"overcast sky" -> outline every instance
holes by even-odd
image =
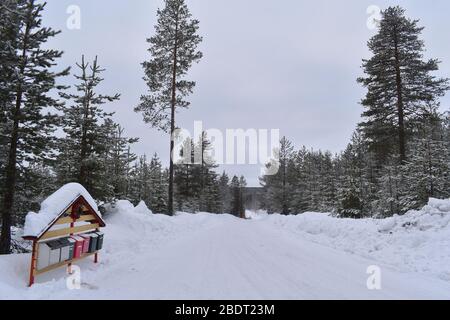
[[[304,145],[310,148],[339,152],[345,148],[360,118],[362,107],[358,104],[365,92],[355,81],[361,74],[361,59],[370,56],[365,43],[376,32],[367,28],[368,8],[371,4],[382,8],[398,4],[406,8],[408,16],[419,19],[426,28],[423,34],[427,49],[427,57],[442,59],[440,75],[450,76],[450,44],[448,40],[450,4],[449,0],[419,1],[405,1],[317,0],[311,1],[291,0],[186,0],[192,13],[200,22],[200,33],[205,38],[201,46],[205,58],[191,70],[189,78],[197,82],[196,92],[190,97],[191,109],[178,114],[177,125],[191,130],[195,120],[203,121],[205,128],[232,129],[278,129],[298,147]],[[141,63],[148,58],[146,39],[153,34],[157,8],[163,5],[163,0],[112,1],[108,0],[49,0],[44,16],[44,24],[63,31],[50,44],[53,48],[65,51],[64,57],[60,60],[61,66],[73,65],[84,53],[89,60],[98,54],[100,63],[106,70],[102,93],[122,93],[121,101],[107,106],[109,110],[116,111],[115,120],[123,126],[129,136],[141,138],[133,151],[139,155],[158,153],[166,165],[168,160],[168,136],[143,123],[141,115],[132,111],[138,103],[140,95],[146,92]],[[259,166],[226,166],[226,170],[232,174],[244,174],[250,185],[258,185]],[[70,30],[65,26],[69,15],[65,12],[70,5],[78,5],[81,10],[81,30]],[[450,103],[450,95],[442,99],[442,108],[447,110]],[[73,84],[73,77],[65,80]]]

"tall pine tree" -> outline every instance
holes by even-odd
[[[44,113],[43,108],[56,107],[59,103],[48,94],[53,89],[63,89],[55,84],[57,78],[68,74],[68,69],[58,72],[53,70],[56,60],[62,56],[62,52],[45,48],[46,42],[60,32],[42,26],[41,15],[45,5],[34,0],[24,0],[15,2],[2,2],[2,5],[10,3],[12,7],[5,8],[11,18],[6,20],[2,10],[1,24],[8,20],[11,25],[9,29],[12,33],[10,38],[15,37],[14,41],[7,42],[10,47],[6,53],[6,59],[3,55],[5,52],[2,47],[2,74],[6,74],[8,78],[8,87],[2,87],[2,116],[7,118],[2,120],[7,123],[7,130],[3,127],[7,148],[7,158],[5,162],[4,192],[0,210],[2,218],[2,226],[0,242],[0,254],[9,254],[11,244],[11,235],[10,231],[17,187],[17,180],[20,173],[20,167],[34,161],[52,157],[50,148],[51,134],[55,127],[56,119],[54,115]],[[0,28],[0,38],[4,38],[5,27],[3,24]],[[3,64],[4,60],[8,64]]]
[[[377,154],[377,158],[380,163],[384,163],[391,154],[396,153],[401,164],[405,163],[407,159],[407,145],[415,117],[425,114],[428,105],[438,105],[437,99],[443,95],[448,88],[448,80],[436,78],[431,72],[438,70],[439,61],[435,59],[425,61],[423,57],[424,43],[420,38],[423,28],[418,26],[418,20],[412,20],[406,17],[404,9],[397,7],[388,7],[382,14],[379,31],[368,43],[368,47],[373,54],[372,58],[363,61],[363,68],[366,76],[358,79],[368,91],[362,103],[366,110],[363,114],[365,121],[359,125],[369,140],[372,150]]]
[[[196,49],[202,39],[197,33],[200,21],[193,19],[184,0],[165,0],[165,7],[157,12],[158,22],[155,28],[156,34],[148,40],[150,47],[151,60],[143,63],[145,74],[145,80],[149,88],[149,94],[141,96],[141,103],[134,111],[143,113],[144,121],[170,134],[170,154],[168,202],[167,210],[169,214],[173,214],[174,172],[173,152],[174,148],[174,134],[176,127],[175,115],[178,108],[188,108],[190,103],[184,99],[194,90],[195,82],[186,80],[185,77],[194,62],[198,62],[202,58],[202,53]]]

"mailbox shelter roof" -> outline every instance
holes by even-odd
[[[75,203],[79,203],[86,207],[89,213],[95,217],[101,227],[105,227],[105,223],[93,198],[83,186],[77,183],[70,183],[65,185],[51,195],[41,203],[41,207],[39,213],[31,212],[26,216],[23,238],[37,240],[53,226],[59,218],[61,218]]]

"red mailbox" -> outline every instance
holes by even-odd
[[[83,248],[82,252],[84,253],[88,253],[89,252],[90,242],[90,236],[85,234],[80,235],[84,240],[83,244]]]
[[[84,238],[83,238],[79,236],[72,236],[71,238],[75,240],[74,254],[74,258],[80,258],[83,252]]]

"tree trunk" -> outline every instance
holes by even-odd
[[[173,204],[174,200],[174,164],[173,159],[174,143],[175,121],[176,97],[176,87],[177,73],[178,51],[178,12],[177,15],[175,30],[175,36],[174,51],[173,62],[172,89],[171,112],[171,117],[170,140],[170,155],[169,178],[169,184],[168,207],[168,214],[173,216],[174,212],[174,208]]]
[[[91,95],[88,88],[86,89],[85,94],[84,109],[82,129],[82,134],[80,148],[81,148],[80,153],[80,168],[79,175],[78,179],[80,184],[84,186],[90,192],[88,184],[87,186],[88,174],[88,169],[86,165],[87,151],[88,146],[87,137],[87,133],[88,129],[87,126],[89,114],[90,103],[89,98]],[[82,58],[82,66],[85,67],[84,56]],[[85,72],[83,69],[83,75]]]
[[[14,122],[11,135],[10,148],[7,167],[6,168],[6,177],[5,182],[6,188],[3,201],[2,212],[2,225],[0,243],[0,254],[11,254],[11,236],[12,214],[14,203],[15,190],[17,177],[17,169],[16,165],[17,159],[17,149],[19,125],[20,109],[22,102],[22,89],[20,84],[16,97],[16,104],[14,112]]]
[[[405,132],[404,113],[404,109],[403,94],[401,73],[400,66],[399,54],[397,34],[397,30],[395,27],[394,32],[395,54],[396,83],[397,95],[397,105],[398,127],[398,132],[400,164],[404,164],[406,161],[406,137]]]

